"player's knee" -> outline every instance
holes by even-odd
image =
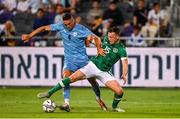
[[[118,89],[117,88],[115,93],[118,95],[122,95],[123,94],[123,90],[120,86]]]
[[[75,82],[78,81],[78,77],[77,79],[76,75],[72,75],[68,78],[70,78],[71,82]]]
[[[71,71],[67,70],[63,72],[63,78],[65,78],[69,77],[72,73]]]

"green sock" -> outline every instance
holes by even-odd
[[[64,78],[62,81],[64,85],[64,87],[69,86],[70,82],[71,84],[71,79],[69,78]]]
[[[61,81],[55,86],[48,91],[49,97],[60,89],[61,89],[66,86],[68,86],[71,82],[70,78],[66,78]]]
[[[117,108],[118,103],[120,102],[123,96],[123,92],[121,95],[114,94],[114,99],[112,104],[112,108]]]

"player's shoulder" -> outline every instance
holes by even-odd
[[[60,26],[58,27],[63,27],[64,26],[63,23],[56,23],[56,25]]]
[[[126,49],[125,45],[121,42],[119,42],[118,47],[118,48],[122,50],[126,50]]]
[[[102,42],[109,42],[108,37],[108,35],[105,35],[102,40],[104,41]]]
[[[76,23],[76,28],[79,29],[84,30],[82,29],[87,29],[84,25]]]
[[[49,25],[52,27],[56,27],[60,28],[63,27],[63,23],[56,23]]]

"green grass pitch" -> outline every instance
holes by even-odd
[[[36,96],[38,92],[46,91],[50,88],[39,88],[35,87],[27,88],[28,87],[20,88],[4,88],[0,87],[0,118],[12,118],[16,117],[23,118],[51,118],[49,117],[58,118],[165,118],[163,117],[170,118],[180,118],[180,89],[178,88],[169,89],[165,88],[166,89],[160,88],[124,88],[125,93],[122,101],[120,104],[121,107],[127,111],[125,113],[111,112],[111,105],[113,97],[113,93],[109,89],[103,88],[101,90],[103,99],[106,103],[109,109],[110,110],[106,112],[102,111],[95,100],[94,94],[90,88],[72,88],[71,93],[71,105],[72,109],[71,112],[65,112],[58,109],[53,113],[46,113],[42,111],[42,105],[43,99],[37,99]],[[59,91],[53,95],[51,99],[55,101],[59,105],[63,103],[62,92],[63,91]]]

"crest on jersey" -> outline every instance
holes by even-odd
[[[77,32],[73,32],[73,35],[74,37],[77,36]]]
[[[118,52],[118,49],[117,48],[113,48],[113,52],[116,53]]]
[[[65,28],[63,31],[66,33],[66,32]]]

